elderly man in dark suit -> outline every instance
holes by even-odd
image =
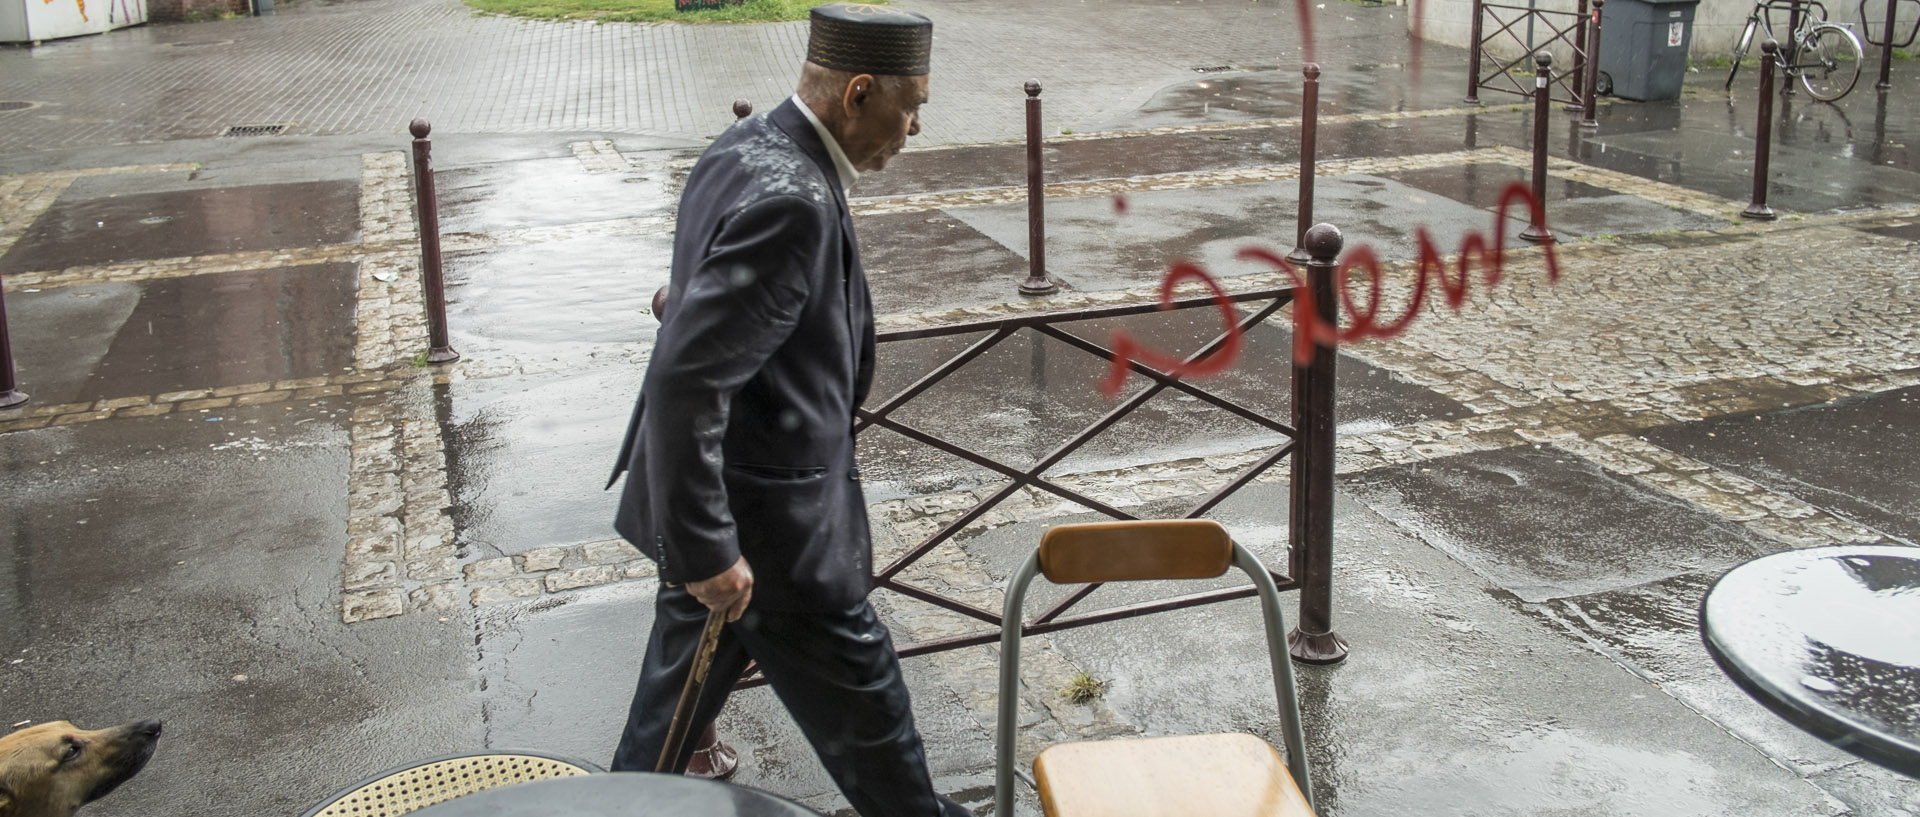
[[[934,792],[891,639],[866,599],[871,587],[871,545],[851,426],[872,379],[875,341],[867,283],[860,263],[845,191],[860,172],[881,169],[919,129],[918,110],[927,99],[932,24],[921,15],[880,6],[836,4],[813,9],[808,57],[797,95],[769,113],[740,122],[719,137],[693,168],[681,203],[664,318],[614,478],[627,471],[615,529],[659,564],[661,585],[639,682],[612,769],[654,770],[708,612],[724,611],[728,620],[689,730],[696,734],[712,722],[747,661],[756,662],[844,794],[862,815],[965,815],[966,810]],[[670,766],[685,770],[691,745]]]

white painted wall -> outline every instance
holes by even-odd
[[[1690,34],[1690,49],[1693,58],[1703,61],[1730,54],[1734,43],[1753,7],[1753,0],[1701,0],[1695,10],[1694,30]],[[1426,18],[1421,25],[1421,35],[1427,40],[1464,48],[1469,47],[1472,0],[1425,0]],[[1903,38],[1920,16],[1920,4],[1909,0],[1866,0],[1865,7],[1874,33],[1878,36],[1888,2],[1895,2],[1898,19],[1895,36]],[[1826,3],[1829,19],[1834,22],[1852,23],[1855,33],[1862,33],[1860,0],[1831,0]],[[1575,6],[1574,0],[1536,0],[1536,8],[1572,10]],[[1494,52],[1509,59],[1518,48],[1495,44]],[[1785,15],[1776,14],[1778,35],[1785,36]],[[1501,5],[1526,6],[1526,0],[1500,0]],[[1869,62],[1877,60],[1878,49],[1868,44]],[[1555,53],[1556,64],[1570,56],[1564,53]]]
[[[0,42],[31,42],[100,33],[113,29],[145,23],[147,19],[146,0],[0,0]]]

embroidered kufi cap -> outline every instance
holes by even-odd
[[[855,3],[833,3],[812,8],[807,61],[826,68],[860,74],[913,76],[929,74],[933,23],[926,17],[917,13],[884,6]]]

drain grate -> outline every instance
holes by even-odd
[[[1228,72],[1233,70],[1232,66],[1224,65],[1216,66],[1195,67],[1191,69],[1197,73],[1215,73]]]
[[[37,103],[25,101],[12,101],[0,100],[0,112],[17,111],[35,107]]]
[[[232,125],[223,130],[220,136],[225,137],[249,137],[282,135],[291,125],[286,123],[273,124]]]

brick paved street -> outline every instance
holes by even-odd
[[[292,123],[291,135],[400,134],[410,119],[427,116],[442,134],[603,132],[707,138],[728,124],[733,100],[743,97],[764,108],[790,95],[805,48],[803,23],[739,26],[537,23],[475,14],[455,0],[355,0],[288,4],[275,17],[139,28],[25,49],[0,49],[0,99],[40,102],[40,107],[9,116],[0,132],[0,154],[139,141],[210,138],[233,124]],[[924,125],[930,144],[1018,138],[1022,82],[1044,76],[1050,95],[1049,121],[1082,130],[1127,116],[1159,88],[1193,75],[1194,63],[1269,66],[1298,62],[1300,45],[1286,24],[1292,13],[1271,0],[1175,10],[1150,2],[1128,2],[1126,15],[1103,15],[1075,28],[1076,48],[1060,49],[1051,22],[1079,10],[1076,1],[1049,0],[1012,5],[933,4],[940,21],[941,69]],[[1336,19],[1324,31],[1322,48],[1337,49],[1365,33]],[[1192,28],[1181,42],[1139,36],[1175,25]]]
[[[523,746],[605,760],[649,618],[654,567],[611,533],[603,473],[652,348],[646,298],[663,283],[677,187],[736,96],[767,108],[788,93],[804,42],[799,24],[717,27],[540,23],[476,16],[448,0],[295,3],[276,17],[144,28],[0,53],[0,98],[44,103],[0,118],[0,273],[28,405],[0,412],[7,532],[0,535],[0,697],[13,720],[167,718],[169,734],[150,770],[88,814],[296,813],[351,779],[407,759],[482,747]],[[1433,302],[1405,335],[1342,348],[1334,621],[1355,648],[1345,664],[1300,670],[1321,813],[1905,815],[1920,812],[1920,786],[1799,733],[1740,693],[1700,649],[1693,611],[1718,573],[1760,553],[1825,544],[1920,541],[1913,401],[1920,398],[1920,181],[1911,145],[1920,116],[1867,91],[1836,107],[1788,112],[1774,223],[1745,222],[1740,159],[1699,151],[1750,137],[1751,101],[1716,97],[1717,80],[1672,103],[1608,103],[1596,134],[1555,115],[1548,201],[1562,278],[1546,280],[1543,249],[1510,241],[1504,278],[1451,311]],[[940,24],[939,66],[923,142],[852,192],[882,331],[1155,299],[1168,260],[1192,257],[1241,292],[1285,286],[1282,274],[1231,258],[1242,245],[1291,245],[1301,124],[1291,10],[1268,0],[1222,3],[924,0]],[[1394,306],[1406,296],[1418,226],[1451,249],[1463,230],[1488,230],[1500,188],[1530,168],[1528,113],[1457,105],[1460,55],[1430,46],[1420,79],[1406,77],[1395,8],[1328,3],[1317,48],[1328,70],[1315,213],[1382,257]],[[1251,607],[1238,603],[1033,639],[1024,666],[1020,756],[1058,740],[1227,729],[1276,734]],[[1046,474],[1057,485],[1142,517],[1178,514],[1283,442],[1217,409],[1170,395]],[[1091,386],[1101,372],[1059,344],[1026,339],[989,355],[900,416],[1008,462],[1031,462],[1113,405]],[[979,810],[990,797],[996,650],[976,646],[905,661],[938,787]],[[1001,477],[876,430],[861,437],[878,559],[899,557],[1008,483]],[[916,586],[997,611],[1006,574],[1047,525],[1095,518],[1085,507],[1031,488],[1015,492],[900,575]],[[836,813],[844,802],[766,688],[739,692],[720,725],[745,758],[739,780]],[[425,365],[419,245],[403,122],[433,119],[455,364]],[[1029,75],[1047,83],[1050,269],[1062,291],[1028,299],[1017,87]],[[1211,513],[1270,564],[1284,562],[1286,469],[1274,468]],[[1286,416],[1286,312],[1249,334],[1246,359],[1216,387],[1241,404]],[[980,621],[886,591],[875,602],[901,644],[980,632]],[[962,347],[935,340],[884,345],[877,396],[903,387]],[[1098,323],[1191,344],[1214,317]],[[1055,692],[1082,671],[1112,684],[1106,697],[1074,705]],[[287,137],[212,139],[226,124],[295,122]]]

